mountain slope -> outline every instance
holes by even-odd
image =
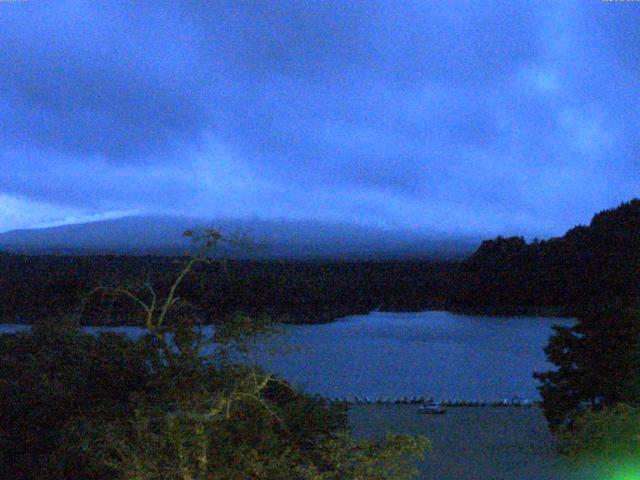
[[[214,227],[226,233],[247,236],[265,246],[250,254],[226,248],[221,251],[226,255],[271,258],[339,257],[360,258],[383,257],[421,257],[460,258],[470,253],[480,241],[472,238],[451,239],[441,235],[418,235],[407,232],[387,230],[351,224],[325,223],[314,221],[227,219],[206,220],[198,218],[159,216],[133,216],[118,219],[38,229],[12,231],[0,234],[0,249],[13,253],[44,254],[95,254],[104,253],[127,254],[157,254],[166,255],[183,253],[190,245],[189,241],[181,236],[182,232],[190,228]]]

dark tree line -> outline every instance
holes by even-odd
[[[330,321],[342,315],[364,313],[378,308],[387,311],[417,311],[432,308],[495,314],[548,313],[573,316],[589,311],[594,306],[613,302],[628,304],[634,301],[640,288],[640,200],[633,200],[617,208],[596,214],[588,227],[580,226],[569,231],[562,237],[528,243],[521,237],[499,238],[485,241],[472,256],[461,262],[393,261],[226,261],[200,267],[184,284],[185,297],[202,305],[214,321],[238,310],[249,314],[264,313],[293,322],[313,322]],[[140,283],[140,272],[153,279],[158,290],[166,289],[176,269],[176,258],[144,256],[31,256],[0,254],[0,302],[3,320],[30,322],[39,318],[57,316],[78,305],[84,293],[99,285]],[[96,307],[87,313],[87,322],[121,321],[135,313],[129,304],[105,302],[102,309]]]
[[[456,273],[455,286],[452,290],[450,300],[454,304],[477,309],[492,307],[499,311],[517,311],[519,307],[528,306],[556,309],[564,313],[574,315],[589,311],[595,306],[614,302],[628,305],[634,302],[640,291],[640,200],[636,199],[609,210],[596,214],[589,226],[579,226],[570,230],[562,237],[526,243],[522,237],[498,238],[483,242],[477,251],[459,267]]]
[[[441,289],[439,283],[455,265],[421,262],[358,262],[326,261],[322,262],[264,261],[243,260],[197,266],[182,287],[183,297],[201,306],[212,321],[217,321],[232,313],[265,314],[290,322],[310,323],[328,321],[344,315],[366,313],[377,308],[384,310],[416,311],[441,306],[444,299],[437,294]],[[176,270],[176,258],[161,257],[107,256],[78,257],[5,255],[0,257],[0,303],[4,322],[32,322],[39,319],[58,317],[76,308],[86,293],[97,286],[126,284],[133,288],[142,288],[146,275],[153,280],[153,285],[160,291],[166,291]],[[140,312],[128,302],[121,299],[106,299],[91,305],[85,312],[83,322],[90,324],[114,322],[124,323]]]

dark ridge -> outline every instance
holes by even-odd
[[[594,305],[612,302],[631,304],[637,299],[640,292],[640,199],[634,199],[615,208],[596,213],[589,226],[578,226],[571,229],[562,237],[528,243],[521,237],[497,238],[483,242],[475,253],[460,265],[456,273],[456,286],[450,298],[451,302],[465,308],[482,310],[488,308],[506,311],[523,307],[556,308],[575,313]]]
[[[521,237],[500,237],[482,242],[473,255],[462,261],[446,261],[415,258],[362,260],[344,259],[237,259],[228,261],[226,270],[219,261],[202,268],[181,287],[181,297],[201,305],[206,321],[219,321],[230,313],[268,314],[285,321],[301,323],[330,321],[338,317],[372,311],[413,311],[440,309],[479,314],[504,315],[543,315],[574,316],[599,304],[612,303],[633,304],[640,293],[640,200],[634,200],[596,214],[589,226],[577,226],[561,237],[528,243]],[[165,291],[179,266],[175,262],[181,257],[114,255],[64,256],[52,255],[32,256],[6,253],[0,256],[0,303],[4,322],[30,322],[43,317],[59,316],[72,310],[87,291],[98,285],[128,284],[134,286],[147,276],[153,279],[159,292]],[[94,305],[88,312],[84,323],[133,323],[140,313],[127,301]]]

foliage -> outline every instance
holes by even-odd
[[[562,451],[572,457],[613,458],[640,458],[640,407],[619,403],[608,407],[587,410],[576,417],[571,428],[563,427],[558,430],[558,439]]]
[[[430,444],[424,437],[416,436],[387,434],[385,442],[355,441],[344,432],[320,446],[321,464],[328,466],[324,471],[320,471],[316,468],[307,471],[303,478],[310,480],[340,480],[344,479],[363,480],[378,480],[410,478],[416,474],[414,458],[422,459],[425,451],[430,448]]]
[[[547,419],[552,429],[562,426],[571,428],[576,416],[585,409],[609,406],[618,403],[627,403],[632,404],[640,401],[640,312],[634,307],[609,305],[595,308],[590,313],[583,316],[574,327],[555,327],[556,331],[545,350],[548,360],[557,366],[556,370],[533,374],[541,383],[540,390],[543,401],[542,405]]]
[[[637,479],[640,471],[640,407],[623,404],[616,404],[609,407],[591,408],[579,414],[575,419],[570,428],[564,427],[559,428],[557,438],[561,451],[566,454],[566,463],[573,473],[578,473],[579,477],[574,478],[595,479],[609,478],[614,479]]]
[[[102,333],[98,336],[82,333],[71,323],[34,325],[31,332],[0,336],[0,439],[0,478],[48,478],[52,464],[59,463],[55,459],[65,425],[78,416],[89,415],[96,421],[123,413],[131,393],[147,382],[149,376],[145,363],[145,358],[139,345],[113,333]],[[76,467],[83,468],[79,459]]]
[[[204,318],[199,307],[177,295],[180,284],[194,273],[194,266],[210,262],[203,253],[223,238],[210,229],[195,237],[204,249],[186,260],[175,281],[163,292],[157,292],[148,281],[136,288],[102,287],[92,290],[87,301],[96,296],[124,297],[135,305],[148,333],[136,342],[114,334],[90,335],[81,332],[76,324],[59,327],[35,327],[32,332],[0,337],[1,386],[3,414],[0,432],[5,477],[152,480],[314,479],[404,479],[413,475],[413,462],[429,444],[421,437],[391,436],[381,442],[355,441],[349,436],[345,406],[300,393],[285,382],[251,364],[234,364],[234,352],[246,350],[256,335],[269,332],[269,324],[239,314],[217,328],[213,336],[205,335],[200,327]]]

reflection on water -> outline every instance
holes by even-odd
[[[287,344],[286,352],[275,355],[267,353],[265,348],[258,349],[256,357],[260,363],[310,392],[332,397],[355,396],[366,397],[432,396],[437,399],[474,399],[491,400],[518,396],[531,399],[539,398],[532,372],[550,368],[543,353],[554,324],[570,325],[574,322],[568,319],[529,317],[489,317],[460,315],[447,312],[430,311],[417,313],[379,313],[347,317],[328,324],[293,326],[284,326],[283,339]],[[142,334],[142,328],[120,327],[113,329],[134,336]],[[0,332],[24,328],[13,325],[0,325]],[[89,328],[96,332],[102,328]]]

